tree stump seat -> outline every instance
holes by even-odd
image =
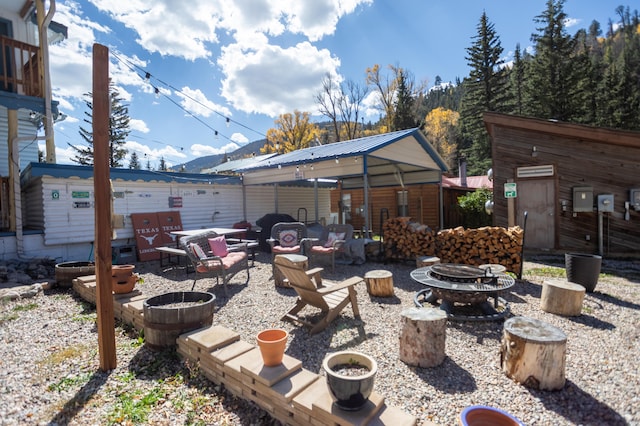
[[[401,313],[402,331],[399,339],[399,359],[411,366],[424,367],[434,367],[441,364],[445,358],[446,327],[447,315],[445,311],[435,308],[423,308],[414,307],[403,310]]]

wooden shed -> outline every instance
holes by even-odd
[[[545,120],[491,113],[484,113],[484,122],[492,140],[493,175],[494,179],[494,226],[524,225],[524,212],[527,212],[525,243],[527,249],[555,251],[575,251],[597,254],[630,255],[640,253],[640,132],[623,131]]]

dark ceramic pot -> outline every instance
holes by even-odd
[[[461,426],[525,426],[522,422],[508,413],[499,409],[487,406],[476,405],[474,406],[467,407],[461,412],[460,419]]]
[[[335,405],[344,410],[353,411],[361,409],[366,403],[374,387],[374,382],[377,371],[377,363],[373,358],[365,354],[353,351],[342,351],[327,355],[323,361],[323,368],[325,372],[328,386],[334,400]],[[333,368],[346,364],[356,364],[365,368],[369,371],[364,374],[356,375],[343,375],[336,372]]]

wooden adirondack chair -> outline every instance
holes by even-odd
[[[351,302],[354,317],[360,318],[357,302],[355,285],[364,281],[361,277],[354,276],[339,283],[323,282],[321,276],[322,268],[315,268],[305,271],[302,265],[293,263],[284,256],[276,256],[274,261],[276,266],[288,280],[290,285],[297,292],[298,296],[295,306],[286,313],[281,319],[301,323],[310,328],[310,333],[315,334],[325,329],[332,320]],[[314,323],[307,320],[297,314],[307,305],[320,309],[324,314],[320,320]]]

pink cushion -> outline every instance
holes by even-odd
[[[299,244],[298,239],[298,234],[296,230],[284,230],[279,233],[278,238],[281,247],[291,247],[295,246]]]
[[[217,237],[208,239],[209,244],[212,252],[214,256],[224,257],[227,256],[228,252],[225,236],[219,236]]]
[[[197,258],[199,259],[203,259],[207,257],[206,253],[204,251],[198,244],[194,243],[190,243],[189,246],[192,251]]]
[[[311,248],[311,252],[321,254],[329,254],[333,252],[334,251],[333,247],[326,247],[318,245],[316,246],[312,246]]]
[[[332,247],[335,241],[339,240],[343,240],[345,237],[346,233],[343,232],[339,233],[333,232],[329,232],[327,240],[325,247]]]
[[[299,252],[300,250],[300,245],[296,245],[291,247],[275,246],[271,249],[273,253],[286,254],[294,254]]]
[[[196,268],[198,272],[203,272],[219,270],[221,267],[226,270],[230,268],[247,257],[247,253],[243,251],[241,252],[230,252],[227,256],[222,258],[222,265],[219,260],[209,260],[200,265]]]

